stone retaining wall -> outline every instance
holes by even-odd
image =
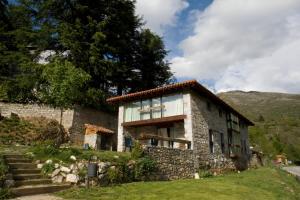
[[[76,106],[72,109],[68,109],[63,112],[63,118],[62,123],[65,128],[70,134],[71,141],[76,144],[81,145],[83,144],[84,136],[84,123],[92,124],[105,127],[114,131],[115,131],[115,141],[116,141],[117,131],[117,114],[109,113],[93,109],[84,108]],[[55,120],[60,121],[61,111],[58,109],[53,108],[46,105],[30,104],[26,104],[8,103],[0,102],[0,112],[2,116],[9,117],[13,113],[17,114],[21,117],[44,117]],[[116,149],[116,142],[114,145]]]
[[[193,178],[194,176],[194,166],[193,151],[188,149],[184,150],[180,149],[175,149],[164,147],[146,147],[145,152],[147,155],[155,161],[158,168],[158,175],[160,176],[159,179],[168,180],[184,178]]]

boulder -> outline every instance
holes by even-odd
[[[77,183],[79,180],[79,176],[74,174],[68,174],[66,177],[66,182],[75,183]]]
[[[73,155],[69,157],[71,158],[70,159],[74,161],[76,161],[76,157]]]
[[[60,170],[63,172],[70,173],[72,171],[67,167],[61,166]]]
[[[40,169],[43,167],[43,164],[37,164],[37,168]]]
[[[52,182],[55,183],[62,183],[63,181],[63,179],[64,177],[60,175],[57,176],[53,177],[52,178]]]
[[[4,181],[4,185],[5,187],[10,188],[14,186],[15,185],[15,181],[11,179],[10,180],[6,180]]]
[[[56,169],[60,167],[60,164],[56,163],[55,163],[54,168],[55,166],[55,170]]]
[[[52,164],[54,162],[50,159],[45,162],[47,164]]]
[[[60,172],[62,170],[58,169],[56,169],[52,172],[51,177],[53,177],[57,176]]]

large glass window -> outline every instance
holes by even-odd
[[[151,100],[143,100],[142,103],[142,107],[140,111],[141,116],[141,120],[143,120],[150,119],[151,107]]]
[[[183,99],[181,94],[177,95],[175,95],[162,97],[163,115],[163,117],[165,117],[179,115],[183,114]]]
[[[152,118],[161,118],[162,115],[161,114],[162,107],[161,106],[161,98],[159,97],[160,98],[156,98],[152,99]]]
[[[183,101],[182,94],[177,94],[179,95],[173,95],[149,99],[135,102],[125,105],[124,116],[124,121],[126,122],[142,120],[153,119],[178,115],[182,115],[183,113]]]

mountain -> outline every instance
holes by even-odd
[[[267,156],[273,157],[277,154],[285,153],[290,160],[296,161],[300,161],[300,94],[271,93],[267,92],[259,92],[253,91],[249,92],[237,91],[231,91],[229,92],[219,93],[218,96],[230,105],[242,113],[256,124],[254,126],[249,128],[249,134],[251,145],[255,148],[263,151]]]

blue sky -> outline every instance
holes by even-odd
[[[278,92],[300,93],[300,62],[299,58],[300,46],[300,0],[244,0],[240,1],[234,0],[137,0],[136,7],[137,14],[143,16],[146,22],[145,26],[163,37],[166,47],[170,52],[167,58],[171,63],[170,67],[177,80],[196,79],[213,91],[218,92],[233,90]]]

